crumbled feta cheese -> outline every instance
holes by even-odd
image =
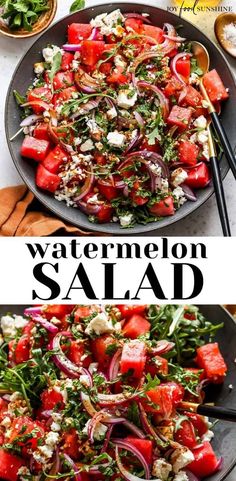
[[[79,66],[79,62],[77,60],[73,60],[71,65],[73,70],[77,71]]]
[[[187,448],[186,447],[182,447],[174,450],[174,451],[171,455],[170,459],[172,464],[174,473],[177,474],[180,470],[186,466],[191,462],[194,460],[194,456],[192,452]]]
[[[158,458],[160,459],[155,460],[153,464],[152,475],[157,478],[159,478],[163,481],[167,481],[168,478],[170,473],[172,470],[172,465],[169,463],[163,458]]]
[[[120,10],[121,9],[117,9],[111,12],[111,13],[106,15],[103,20],[106,25],[110,26],[116,24],[117,24],[118,21],[124,22],[125,20],[125,19]]]
[[[51,430],[54,432],[59,432],[61,429],[61,425],[58,423],[53,421],[51,425]]]
[[[188,176],[187,172],[183,169],[182,168],[178,168],[173,171],[171,175],[171,181],[174,187],[176,187],[183,183]]]
[[[131,212],[130,214],[122,215],[124,216],[119,216],[119,220],[122,227],[126,227],[130,226],[130,225],[133,220],[133,215]]]
[[[100,152],[103,148],[103,144],[100,142],[96,142],[95,145],[95,146]]]
[[[89,151],[93,149],[94,149],[94,145],[91,139],[89,139],[84,142],[84,143],[80,145],[80,150],[83,152]]]
[[[168,193],[169,189],[169,184],[167,179],[161,179],[161,189],[162,193]]]
[[[90,21],[91,26],[100,28],[100,32],[104,35],[108,35],[112,33],[117,34],[118,36],[123,33],[124,29],[120,26],[122,25],[117,25],[118,21],[120,22],[120,21],[124,22],[124,18],[119,9],[118,9],[108,14],[103,14],[99,15]]]
[[[191,143],[196,143],[197,141],[197,134],[195,133],[191,135],[190,139],[189,139]]]
[[[11,424],[11,420],[9,416],[7,416],[2,420],[1,425],[2,426],[6,428],[10,428]]]
[[[207,125],[207,119],[202,115],[198,117],[197,117],[194,122],[193,125],[198,128],[205,129]]]
[[[185,195],[183,189],[179,186],[175,188],[172,193],[178,203],[179,206],[183,205],[186,201]]]
[[[17,476],[19,476],[20,481],[27,481],[31,478],[31,474],[29,469],[25,466],[20,467],[17,473]]]
[[[89,367],[88,369],[91,374],[95,373],[96,372],[97,372],[98,367],[98,363],[90,363]]]
[[[103,439],[104,438],[108,428],[103,424],[99,422],[98,422],[94,430],[94,439],[99,440]],[[82,431],[84,434],[88,434],[88,431],[89,423],[92,421],[88,420],[85,426]]]
[[[111,120],[116,117],[117,117],[117,112],[115,107],[113,107],[107,111],[107,116],[109,120]]]
[[[1,317],[1,327],[4,338],[13,339],[17,334],[17,329],[21,329],[25,327],[28,323],[29,321],[22,317],[23,316],[14,315],[13,317],[9,315],[8,315]]]
[[[86,334],[90,335],[94,333],[97,335],[100,335],[106,333],[110,333],[115,331],[115,327],[113,326],[112,321],[108,319],[107,315],[103,312],[97,314],[89,323],[85,330]]]
[[[43,73],[44,71],[44,66],[43,62],[39,62],[41,63],[35,63],[34,66],[34,72],[39,75]]]
[[[112,146],[119,147],[123,147],[124,144],[126,139],[125,135],[117,131],[112,131],[114,132],[110,132],[107,136],[108,143]]]
[[[118,106],[125,109],[129,109],[129,108],[134,106],[137,100],[137,92],[134,92],[132,95],[132,90],[127,89],[125,90],[120,90],[117,98],[117,102]]]
[[[107,15],[108,14],[105,13],[101,14],[97,16],[93,19],[90,22],[91,26],[94,27],[98,27],[98,28],[103,26],[104,24],[103,19],[104,21],[104,19]]]
[[[77,148],[77,145],[80,145],[82,141],[80,137],[75,137],[74,140],[74,144]]]
[[[125,68],[127,64],[124,60],[122,56],[120,55],[116,55],[114,59],[114,63],[116,67],[120,67],[124,69],[125,69]]]
[[[208,143],[208,132],[205,130],[202,131],[197,134],[197,136],[198,142],[203,145]]]
[[[51,431],[46,435],[45,443],[49,446],[54,448],[58,442],[59,440],[59,434]]]
[[[53,61],[54,56],[59,52],[63,53],[63,49],[62,51],[58,46],[52,45],[51,47],[47,47],[43,49],[42,53],[44,58],[46,62],[51,64]]]
[[[173,480],[174,481],[188,481],[189,479],[189,478],[186,473],[187,472],[181,471],[179,471],[178,475],[177,473]]]
[[[189,83],[192,84],[198,84],[199,82],[199,77],[196,73],[192,72],[189,79]]]
[[[213,438],[214,436],[214,432],[210,430],[209,430],[201,437],[203,438],[201,438],[203,442],[206,441],[210,442]]]
[[[210,156],[210,152],[208,143],[203,145],[203,150],[202,152],[203,156],[207,159],[205,160],[209,160]]]
[[[90,131],[90,132],[95,134],[99,132],[101,132],[101,130],[94,119],[88,119],[86,123]]]
[[[98,201],[98,194],[95,194],[87,200],[87,203],[92,204],[96,204]]]
[[[56,412],[52,412],[51,416],[53,420],[54,421],[59,423],[60,422],[61,422],[63,417],[61,413]]]
[[[149,162],[149,167],[155,175],[160,176],[162,172],[162,170],[160,166],[151,162]]]

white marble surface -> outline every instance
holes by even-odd
[[[15,68],[23,53],[28,49],[35,39],[20,40],[10,39],[0,35],[0,154],[0,188],[21,183],[22,182],[14,166],[7,147],[4,129],[4,106],[7,89]],[[168,235],[172,236],[179,235],[187,235],[212,236],[221,235],[221,231],[215,199],[214,195],[207,203],[185,219],[167,228],[158,231],[158,235]],[[224,182],[230,219],[231,218],[232,234],[236,236],[236,221],[235,217],[236,207],[236,184],[230,172]],[[198,20],[201,24],[201,28],[214,40],[213,25],[215,14],[208,14],[199,14]],[[68,13],[72,0],[58,0],[58,9],[55,21]],[[173,4],[174,0],[156,0],[151,2],[154,5],[164,8]],[[102,3],[102,0],[87,0],[86,6]],[[186,13],[185,17],[196,24],[196,20],[191,13]],[[236,74],[236,60],[228,58]],[[223,0],[222,4],[234,4],[235,0]]]

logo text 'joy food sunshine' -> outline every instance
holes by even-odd
[[[176,5],[167,6],[167,11],[177,14],[181,17],[183,13],[188,12],[196,15],[201,12],[206,12],[204,13],[211,12],[220,13],[233,12],[233,5],[219,5],[219,0],[175,0]]]

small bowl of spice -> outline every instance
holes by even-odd
[[[224,50],[233,57],[236,58],[236,13],[223,13],[216,18],[214,28],[216,37],[218,41]]]
[[[15,38],[27,38],[39,34],[49,26],[53,20],[55,16],[57,8],[57,0],[0,0],[0,33],[7,36]]]

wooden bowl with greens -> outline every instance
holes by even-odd
[[[0,31],[3,35],[15,38],[27,38],[38,34],[45,30],[51,23],[55,16],[57,8],[57,0],[0,0]]]

